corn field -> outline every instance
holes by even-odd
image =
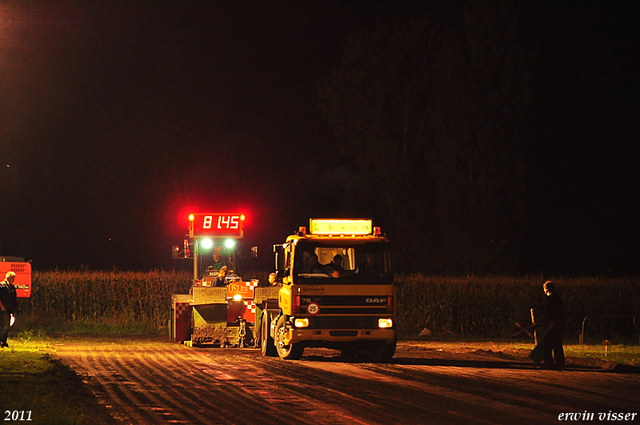
[[[50,320],[60,319],[66,321],[117,321],[121,323],[147,323],[154,326],[164,326],[170,318],[171,293],[189,293],[192,274],[185,272],[164,271],[136,272],[59,271],[43,272],[34,271],[32,278],[32,294],[30,299],[19,300],[19,311],[21,315]]]
[[[416,335],[426,328],[435,333],[510,336],[517,322],[524,323],[531,321],[530,310],[534,309],[537,323],[542,320],[545,298],[542,288],[543,279],[531,277],[443,277],[416,275],[399,275],[395,277],[398,285],[398,330],[402,336]],[[84,271],[65,271],[33,272],[32,298],[19,300],[19,315],[49,320],[132,323],[144,323],[158,327],[166,325],[171,315],[171,294],[188,294],[192,276],[188,271],[117,272]],[[607,338],[617,336],[637,336],[640,317],[640,283],[639,279],[574,278],[570,279],[552,279],[565,303],[568,336],[579,335],[584,320],[585,334],[599,335]],[[254,271],[246,275],[265,281],[268,273]]]
[[[515,323],[531,323],[531,309],[533,309],[536,323],[542,323],[546,297],[542,289],[545,279],[530,277],[428,277],[420,275],[404,275],[395,277],[399,288],[399,308],[398,327],[401,334],[416,335],[426,328],[432,332],[462,334],[511,336],[516,328]],[[618,278],[558,278],[553,280],[565,306],[566,326],[565,336],[576,337],[582,332],[583,321],[586,335],[597,335],[603,337],[637,336],[640,329],[640,279]]]

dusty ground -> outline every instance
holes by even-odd
[[[640,373],[611,373],[612,367],[602,362],[587,362],[570,359],[566,371],[540,370],[526,356],[527,350],[499,350],[490,343],[465,345],[461,343],[400,343],[392,364],[344,363],[336,351],[309,348],[300,361],[283,361],[278,358],[263,358],[255,349],[217,349],[189,348],[172,342],[147,340],[72,340],[57,344],[57,356],[79,374],[103,406],[118,423],[153,424],[175,423],[190,424],[290,424],[440,424],[455,423],[532,424],[557,423],[560,414],[571,412],[595,414],[613,412],[633,414],[640,412]],[[636,414],[633,420],[625,423],[640,423]]]

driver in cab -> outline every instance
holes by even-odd
[[[376,254],[372,252],[366,252],[366,261],[360,265],[356,271],[357,274],[370,275],[379,275],[382,271],[376,262]]]
[[[323,266],[319,263],[317,254],[311,252],[307,257],[305,261],[305,265],[304,270],[307,273],[321,273],[326,274]]]

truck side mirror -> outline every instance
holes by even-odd
[[[284,270],[283,272],[284,260],[284,247],[282,244],[278,244],[273,246],[273,248],[275,255],[275,268],[276,272],[280,278],[283,276]]]

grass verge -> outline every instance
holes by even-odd
[[[563,344],[565,356],[581,359],[593,359],[633,366],[640,366],[640,346],[636,343],[627,341],[627,344],[610,344],[605,351],[605,345],[596,343],[574,344]],[[442,348],[450,348],[454,351],[462,346],[478,349],[490,349],[494,351],[511,352],[526,352],[534,349],[534,344],[532,340],[515,341],[510,339],[490,338],[477,338],[451,335],[449,336],[437,336],[418,338],[409,338],[408,341],[417,341],[428,342],[436,344]]]
[[[12,329],[12,333],[20,335],[20,338],[27,339],[33,336],[68,337],[81,337],[86,336],[97,337],[120,336],[157,336],[168,335],[169,331],[168,327],[160,327],[144,323],[139,323],[121,320],[88,320],[64,321],[59,318],[46,320],[40,319],[22,318],[21,322]]]
[[[604,345],[598,344],[591,345],[587,344],[582,345],[573,345],[565,346],[565,355],[580,358],[591,358],[623,364],[635,366],[640,366],[640,347],[621,344],[613,346],[611,344],[606,352]]]
[[[31,419],[31,423],[37,424],[58,425],[111,424],[115,423],[93,395],[84,386],[81,379],[72,371],[50,355],[55,351],[48,337],[28,335],[26,339],[19,336],[9,340],[10,347],[0,350],[0,412],[3,420],[11,417],[12,413],[17,418]]]
[[[86,387],[78,375],[53,357],[56,350],[54,345],[67,338],[98,337],[145,338],[166,335],[167,329],[136,323],[121,324],[117,323],[84,321],[68,322],[51,320],[46,324],[32,322],[16,326],[11,333],[9,341],[10,347],[0,350],[0,412],[2,421],[13,414],[18,418],[31,419],[31,423],[51,425],[64,424],[82,425],[89,424],[103,425],[116,423],[104,406],[100,405],[95,397]]]

